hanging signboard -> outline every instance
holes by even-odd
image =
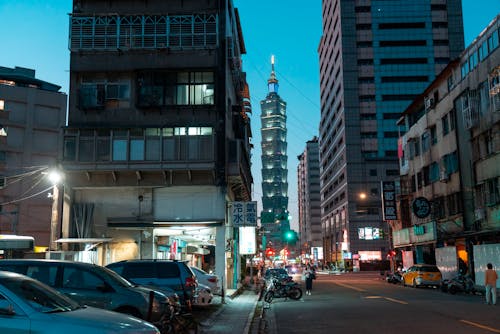
[[[383,220],[397,220],[396,207],[396,196],[395,181],[381,181],[382,194],[383,216]]]
[[[256,254],[256,236],[255,227],[251,226],[248,226],[244,227],[239,227],[239,254],[244,255]]]
[[[233,227],[250,226],[257,227],[257,201],[252,201],[250,202],[231,202],[231,220]]]

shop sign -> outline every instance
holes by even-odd
[[[257,227],[257,201],[251,201],[249,202],[231,202],[231,221],[234,227],[250,226]]]
[[[412,206],[412,210],[416,217],[421,218],[425,218],[429,216],[431,211],[431,206],[429,201],[424,197],[418,197],[413,201]]]
[[[397,220],[396,205],[396,200],[395,181],[381,181],[382,194],[383,216],[383,220]]]

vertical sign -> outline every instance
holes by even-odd
[[[244,226],[244,222],[245,218],[244,213],[244,202],[232,202],[231,213],[232,223],[234,227]]]
[[[256,236],[255,227],[251,226],[248,226],[244,227],[239,227],[239,254],[244,255],[248,255],[255,254],[256,252]]]
[[[395,182],[393,181],[381,181],[382,194],[383,216],[383,220],[397,220],[396,207],[396,203]]]
[[[245,202],[246,209],[245,210],[245,225],[249,226],[253,226],[256,227],[257,225],[257,204],[256,200],[251,202]]]

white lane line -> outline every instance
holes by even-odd
[[[366,290],[361,288],[359,288],[345,284],[337,282],[335,282],[333,283],[346,288],[352,289],[359,292],[366,292]]]

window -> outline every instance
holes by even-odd
[[[112,153],[113,161],[126,161],[127,159],[128,154],[127,149],[128,144],[127,141],[127,130],[114,130],[113,132],[112,149]]]
[[[80,289],[88,290],[92,290],[96,291],[98,286],[104,286],[104,281],[93,273],[86,271],[80,269],[75,267],[65,267],[63,275],[63,288]]]
[[[443,156],[443,163],[447,174],[451,174],[458,171],[458,159],[457,154],[458,153],[454,152]]]
[[[94,161],[94,134],[93,130],[89,130],[85,131],[81,131],[79,139],[78,149],[78,160],[82,162],[89,162]]]
[[[372,176],[377,176],[377,170],[375,169],[370,169],[369,171],[369,175]]]
[[[414,143],[414,148],[415,156],[419,156],[420,154],[420,138],[415,138]]]
[[[64,138],[63,155],[63,159],[66,161],[75,161],[76,159],[76,137],[66,137]]]
[[[450,129],[449,124],[448,114],[441,118],[441,122],[442,128],[443,136],[445,136],[449,133]]]
[[[431,145],[435,145],[437,142],[437,132],[436,127],[434,124],[431,128],[430,126],[430,137]]]
[[[488,39],[488,46],[490,54],[494,49],[495,49],[498,47],[499,43],[499,39],[497,31],[494,31],[490,37]]]
[[[432,183],[438,181],[439,181],[440,174],[439,176],[440,171],[438,162],[432,162],[429,169],[429,181]]]
[[[144,145],[144,138],[143,129],[131,129],[130,132],[130,160],[135,161],[133,160],[137,161],[144,160],[144,154],[145,150]]]
[[[423,153],[428,151],[430,147],[430,133],[429,131],[425,131],[422,135],[421,137],[422,147],[422,151]]]
[[[173,105],[213,105],[215,101],[214,98],[214,72],[147,72],[139,74],[137,79],[139,88],[138,101],[137,103],[139,107],[153,107]]]

